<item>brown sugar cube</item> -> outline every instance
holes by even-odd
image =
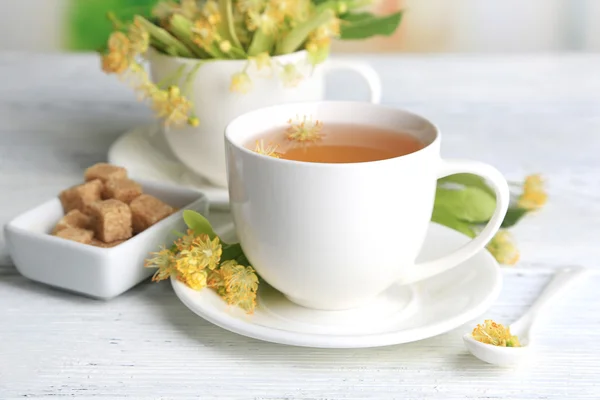
[[[92,240],[93,236],[93,232],[90,230],[77,228],[73,228],[69,227],[61,230],[54,234],[55,236],[85,244],[90,244]]]
[[[93,180],[88,182],[72,187],[63,191],[59,194],[59,197],[63,207],[64,212],[67,213],[72,210],[77,209],[86,214],[88,206],[94,202],[100,200],[103,187],[101,180]]]
[[[90,244],[93,246],[104,248],[109,248],[114,247],[126,241],[124,240],[119,240],[107,243],[104,242],[96,239],[92,239]]]
[[[136,234],[143,231],[152,225],[173,213],[174,209],[160,200],[150,195],[142,194],[131,202],[130,205],[132,216],[133,229]]]
[[[130,238],[132,235],[132,214],[127,204],[115,199],[108,199],[110,200],[98,201],[89,206],[89,210],[97,240],[99,239],[106,243]]]
[[[52,232],[53,234],[61,230],[68,228],[75,228],[86,229],[90,228],[91,218],[83,213],[77,209],[75,209],[70,211],[62,218],[59,221]]]
[[[137,197],[142,194],[142,189],[141,185],[136,182],[129,179],[114,179],[106,182],[104,186],[103,197],[106,199],[114,199],[119,200],[127,204]]]
[[[124,168],[109,164],[105,163],[98,163],[90,167],[85,170],[84,177],[86,181],[90,181],[96,179],[106,182],[113,179],[127,179],[127,172]]]

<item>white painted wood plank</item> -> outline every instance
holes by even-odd
[[[486,365],[470,356],[463,347],[461,335],[472,328],[472,324],[438,337],[411,344],[364,350],[325,350],[290,347],[261,342],[224,331],[193,315],[175,296],[169,284],[144,284],[111,302],[102,302],[65,294],[14,276],[0,279],[2,298],[2,317],[0,327],[0,398],[27,395],[38,397],[57,395],[83,398],[95,396],[130,396],[138,399],[177,396],[209,398],[328,398],[513,398],[597,398],[600,369],[600,333],[598,329],[600,309],[596,294],[600,279],[597,275],[567,296],[545,321],[538,356],[533,365],[516,369],[500,369]],[[508,273],[499,302],[485,316],[509,323],[523,312],[549,277]]]

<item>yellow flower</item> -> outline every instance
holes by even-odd
[[[144,53],[148,50],[150,36],[149,34],[140,23],[138,20],[135,20],[129,27],[128,37],[130,42],[131,50],[134,54],[139,54]]]
[[[178,251],[186,250],[190,249],[195,238],[195,234],[192,230],[188,229],[186,234],[183,236],[178,238],[174,243]]]
[[[253,11],[248,12],[248,16],[247,25],[248,29],[252,31],[259,29],[268,35],[274,34],[277,30],[279,24],[284,23],[272,12],[268,10],[260,13]]]
[[[157,272],[153,276],[152,280],[156,282],[169,278],[175,271],[175,265],[172,251],[163,247],[157,252],[149,253],[154,256],[146,260],[143,266],[150,268],[158,268]]]
[[[255,56],[251,56],[247,58],[256,64],[256,66],[257,70],[261,70],[263,68],[272,66],[271,65],[271,60],[270,56],[268,52],[262,52]]]
[[[208,0],[204,5],[202,10],[202,14],[206,19],[210,25],[214,26],[218,24],[221,20],[221,16],[217,2],[213,0]]]
[[[238,0],[236,4],[237,9],[242,13],[246,13],[251,11],[254,12],[260,12],[264,7],[266,3],[265,0]]]
[[[488,251],[492,254],[499,263],[508,265],[512,265],[516,264],[520,256],[519,252],[514,243],[511,234],[506,230],[499,230],[487,246]]]
[[[175,86],[171,86],[166,91],[162,90],[159,90],[151,94],[151,106],[159,118],[163,118],[165,126],[169,126],[170,124],[179,125],[187,123],[189,119],[189,115],[192,106],[191,102],[181,95],[180,90]]]
[[[191,116],[188,120],[188,124],[193,127],[195,127],[199,126],[200,122],[199,118],[196,116]]]
[[[227,303],[231,305],[236,305],[243,309],[249,313],[253,312],[256,306],[256,295],[258,288],[258,278],[254,270],[251,266],[246,267],[238,264],[233,260],[229,260],[221,264],[220,268],[221,274],[224,284],[224,298]]]
[[[130,50],[130,41],[128,37],[124,33],[119,31],[114,31],[110,36],[108,42],[108,48],[109,52],[116,52],[120,53],[124,55],[128,54]]]
[[[290,63],[285,65],[284,65],[283,69],[280,75],[282,80],[285,87],[295,87],[301,82],[304,77],[298,70],[294,64]]]
[[[188,19],[193,20],[196,15],[199,11],[196,0],[181,0],[181,4],[180,11],[179,11],[182,15]]]
[[[300,142],[314,141],[322,138],[322,123],[317,120],[313,121],[305,116],[301,120],[297,117],[296,120],[289,119],[288,124],[290,125],[286,132],[288,139]]]
[[[230,89],[231,92],[236,92],[244,94],[250,91],[252,87],[252,82],[249,76],[246,72],[238,72],[233,75],[231,80]]]
[[[183,276],[206,268],[215,269],[219,263],[222,252],[222,248],[218,237],[216,237],[211,241],[209,236],[204,234],[195,237],[188,249],[181,250],[175,259],[177,265],[177,269]]]
[[[517,336],[512,335],[509,327],[506,327],[491,320],[485,320],[484,325],[478,324],[476,328],[473,330],[472,335],[474,339],[484,343],[505,347],[521,347]]]
[[[227,54],[231,49],[231,43],[227,40],[225,40],[221,42],[220,41],[219,46],[220,50]]]
[[[102,55],[102,70],[107,73],[111,73],[120,74],[124,72],[128,69],[130,61],[127,55],[119,52],[110,52],[106,54]]]
[[[518,199],[517,203],[519,207],[529,210],[536,210],[542,207],[547,201],[547,194],[544,190],[544,181],[539,174],[527,176],[523,185],[523,192]]]
[[[206,19],[199,19],[196,20],[192,29],[193,34],[192,39],[195,43],[202,47],[206,48],[212,45],[214,41],[219,39],[219,36],[215,27]]]
[[[207,286],[207,275],[208,275],[206,270],[199,270],[201,271],[196,271],[192,273],[187,274],[182,277],[183,282],[191,288],[195,290],[201,290]]]
[[[259,154],[261,154],[267,156],[276,158],[280,158],[280,154],[277,151],[278,146],[276,143],[275,145],[269,144],[265,146],[263,140],[262,139],[256,141],[256,146],[254,151]]]
[[[207,279],[207,283],[208,287],[213,288],[218,288],[224,286],[224,281],[220,269],[215,269],[213,270],[209,270],[208,278]],[[227,261],[226,260],[223,264],[227,263]]]

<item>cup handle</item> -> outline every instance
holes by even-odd
[[[362,76],[369,86],[370,94],[370,102],[376,104],[380,103],[382,94],[382,88],[381,81],[377,72],[369,65],[364,63],[340,60],[330,60],[324,64],[324,71],[327,73],[337,70],[342,70],[344,69],[353,71]]]
[[[437,259],[416,264],[407,275],[405,270],[398,282],[404,284],[413,283],[434,276],[460,264],[473,256],[487,245],[499,229],[507,212],[510,196],[507,182],[501,173],[492,166],[479,162],[460,160],[443,160],[438,174],[438,178],[459,173],[470,173],[478,175],[486,179],[491,183],[496,195],[496,208],[491,219],[479,235],[455,251]]]

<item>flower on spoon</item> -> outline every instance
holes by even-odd
[[[480,342],[496,346],[507,347],[519,347],[521,346],[517,336],[511,334],[510,328],[497,323],[492,320],[485,320],[483,325],[479,324],[473,329],[472,335],[474,339]]]

